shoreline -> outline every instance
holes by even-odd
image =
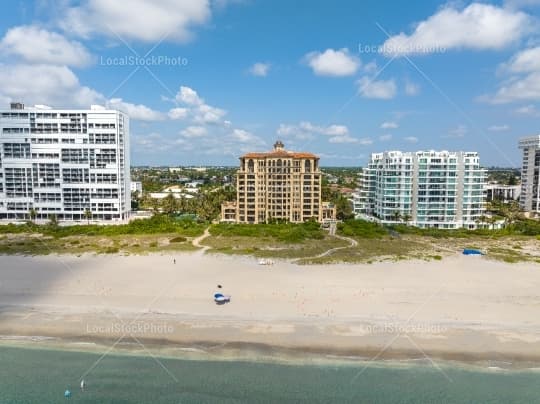
[[[395,352],[373,359],[374,350],[338,351],[331,351],[306,348],[291,348],[246,342],[226,343],[202,341],[188,345],[173,343],[166,341],[155,341],[139,340],[145,345],[145,349],[140,348],[138,342],[119,342],[114,349],[110,349],[115,340],[103,339],[81,340],[68,338],[41,336],[1,336],[0,341],[0,348],[34,350],[41,350],[93,354],[99,356],[105,354],[115,356],[154,357],[168,360],[222,362],[243,362],[297,366],[328,366],[377,368],[375,367],[407,368],[413,366],[428,368],[449,367],[478,372],[529,372],[540,373],[540,356],[533,361],[529,358],[501,357],[495,359],[485,355],[464,355],[458,352],[430,353],[429,358],[419,356],[417,352],[412,350]]]
[[[177,353],[219,358],[238,357],[279,359],[284,358],[320,360],[328,357],[351,363],[397,361],[416,362],[428,360],[515,369],[533,369],[540,366],[540,318],[536,315],[540,306],[540,265],[531,263],[515,264],[495,263],[479,257],[454,256],[437,262],[407,261],[366,264],[300,265],[278,259],[272,267],[259,266],[252,257],[206,255],[197,253],[157,254],[146,256],[58,256],[34,257],[14,256],[2,257],[3,263],[0,273],[0,346],[12,343],[45,346],[54,338],[54,344],[100,347],[102,352],[124,334],[126,340],[136,344],[118,344],[137,350],[141,343],[160,355]],[[211,300],[217,284],[223,284],[224,291],[233,296],[231,303],[219,307]],[[45,337],[45,341],[28,341],[31,335]],[[21,336],[14,340],[10,336]]]

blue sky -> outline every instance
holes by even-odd
[[[394,149],[409,150],[434,149],[479,151],[483,165],[520,166],[518,137],[538,133],[540,113],[540,27],[538,23],[540,0],[513,0],[493,2],[459,2],[420,1],[399,3],[387,1],[177,0],[72,1],[62,0],[15,1],[0,15],[0,105],[5,106],[13,100],[59,107],[86,107],[95,103],[123,110],[131,115],[132,163],[139,165],[237,164],[237,157],[245,151],[270,149],[278,137],[291,149],[319,153],[322,165],[364,166],[371,153]]]

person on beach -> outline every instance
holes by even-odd
[[[175,265],[176,263],[176,259],[174,257],[173,262]]]

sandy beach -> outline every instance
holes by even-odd
[[[540,362],[540,264],[509,264],[458,255],[438,261],[408,261],[347,265],[304,266],[282,261],[270,266],[260,266],[254,258],[204,254],[198,252],[173,255],[125,256],[114,255],[52,256],[0,256],[0,336],[5,340],[27,336],[48,336],[84,342],[99,341],[110,346],[120,337],[169,346],[257,346],[346,356],[353,355],[376,360],[390,358],[434,358],[476,361]],[[212,297],[219,283],[232,300],[227,305],[216,305]]]

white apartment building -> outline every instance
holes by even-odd
[[[423,228],[432,227],[446,229],[464,228],[473,229],[477,227],[477,219],[484,214],[484,188],[486,173],[484,169],[480,168],[478,154],[473,152],[424,151],[411,152],[390,151],[371,154],[371,160],[360,176],[360,187],[355,195],[354,202],[355,212],[358,216],[388,224],[405,222]]]
[[[536,135],[528,137],[521,138],[519,142],[519,148],[523,150],[523,155],[521,175],[521,185],[520,206],[525,212],[540,213],[540,190],[539,181],[540,159],[540,135]]]
[[[129,118],[124,113],[94,105],[89,110],[53,109],[43,106],[25,109],[23,104],[12,103],[10,110],[0,110],[0,219],[28,219],[30,210],[36,211],[36,219],[45,220],[54,214],[60,220],[84,220],[86,210],[92,211],[92,219],[103,220],[123,220],[129,218],[130,204]]]
[[[138,181],[131,181],[130,186],[131,193],[132,192],[137,192],[140,194],[142,194],[142,182]]]

